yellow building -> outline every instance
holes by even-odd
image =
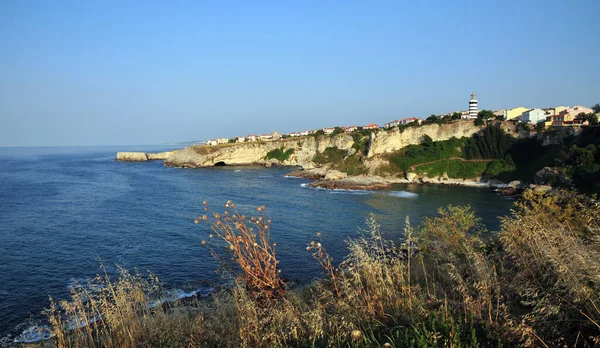
[[[522,115],[523,113],[524,112],[529,110],[528,108],[522,107],[519,107],[515,108],[507,110],[504,111],[504,119],[507,120],[512,120],[516,119]]]
[[[558,115],[563,111],[569,108],[566,106],[558,106],[554,108],[555,110],[554,114],[557,115]]]

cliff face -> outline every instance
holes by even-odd
[[[346,134],[340,134],[332,137],[328,136],[291,138],[274,141],[225,144],[213,146],[194,146],[166,153],[156,154],[144,154],[118,153],[117,159],[127,161],[158,159],[165,159],[165,165],[175,167],[207,167],[220,164],[231,165],[247,165],[272,163],[266,157],[268,152],[277,149],[285,151],[293,149],[293,154],[281,164],[286,165],[305,165],[311,163],[316,154],[322,153],[329,147],[336,147],[342,150],[350,150],[354,144],[353,136]],[[428,135],[434,141],[446,140],[452,137],[469,137],[480,131],[482,127],[475,126],[472,120],[462,120],[443,125],[433,124],[417,127],[411,127],[401,131],[397,128],[388,131],[380,130],[371,134],[367,149],[367,157],[365,163],[371,170],[380,165],[386,165],[385,154],[399,150],[406,146],[423,142],[424,135]]]
[[[371,135],[367,157],[369,158],[399,150],[406,146],[419,144],[423,142],[423,138],[426,134],[434,141],[438,141],[447,140],[453,137],[459,138],[464,137],[469,137],[482,130],[483,127],[475,126],[472,120],[459,121],[447,124],[430,124],[419,127],[410,127],[401,131],[397,127],[389,131],[380,131],[372,133]]]
[[[269,162],[266,158],[268,152],[277,149],[281,149],[285,151],[293,148],[293,154],[282,164],[289,165],[299,165],[310,163],[316,154],[322,152],[328,147],[336,147],[340,149],[346,150],[352,147],[353,143],[352,136],[345,134],[341,134],[333,137],[325,136],[313,137],[291,138],[268,142],[258,142],[246,143],[226,144],[214,146],[199,146],[189,147],[181,150],[175,151],[165,160],[165,165],[176,167],[204,167],[213,166],[221,162],[226,165],[236,165],[263,164]]]

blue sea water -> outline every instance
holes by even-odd
[[[258,206],[265,205],[268,218],[272,219],[271,231],[284,277],[303,283],[321,276],[318,265],[305,250],[306,245],[321,231],[323,243],[335,260],[341,260],[347,253],[345,239],[356,236],[370,213],[374,214],[385,238],[402,239],[405,216],[410,216],[412,225],[417,225],[423,217],[435,215],[437,208],[447,205],[471,205],[491,231],[499,228],[498,216],[508,215],[512,202],[488,189],[427,185],[398,185],[393,191],[377,192],[320,190],[306,187],[307,179],[285,178],[288,168],[226,167],[195,169],[166,168],[161,162],[125,163],[113,161],[117,151],[163,151],[171,149],[164,146],[135,147],[0,148],[0,335],[17,334],[40,317],[40,313],[48,304],[49,296],[60,299],[68,296],[68,288],[75,281],[84,281],[100,273],[100,261],[113,273],[117,264],[127,269],[149,270],[158,276],[167,288],[199,290],[218,279],[215,270],[217,265],[201,242],[210,232],[206,225],[192,223],[203,212],[202,202],[206,200],[218,213],[228,199],[235,202],[240,212],[252,215]]]

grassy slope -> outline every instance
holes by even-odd
[[[100,278],[96,281],[105,291],[90,295],[89,287],[75,288],[71,302],[50,310],[57,346],[97,346],[120,347],[153,346],[241,346],[264,347],[304,346],[382,346],[387,343],[395,347],[549,346],[568,345],[593,346],[600,338],[600,283],[594,280],[600,277],[600,206],[589,199],[566,191],[552,196],[526,192],[524,201],[515,203],[514,216],[503,218],[501,232],[483,239],[485,232],[478,217],[467,207],[440,208],[437,216],[427,218],[416,228],[405,225],[406,244],[398,245],[382,239],[376,222],[371,218],[361,236],[349,242],[349,257],[339,266],[334,264],[318,237],[307,246],[307,257],[314,257],[323,267],[325,278],[305,288],[293,290],[285,289],[273,297],[273,286],[256,287],[262,276],[253,269],[239,265],[235,282],[231,287],[213,295],[213,303],[198,302],[185,306],[149,308],[145,305],[158,291],[154,277],[145,278],[122,271],[120,279]],[[68,332],[61,310],[70,318],[103,318],[95,325]],[[240,232],[237,223],[232,236],[239,236],[247,249],[256,252],[251,234]],[[217,230],[227,221],[224,214],[210,224]],[[277,265],[270,252],[261,255],[267,264]],[[263,220],[246,219],[252,225]]]

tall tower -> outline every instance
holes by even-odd
[[[469,102],[469,118],[477,118],[478,110],[478,101],[475,99],[476,95],[477,94],[473,93],[471,94],[471,98]]]

